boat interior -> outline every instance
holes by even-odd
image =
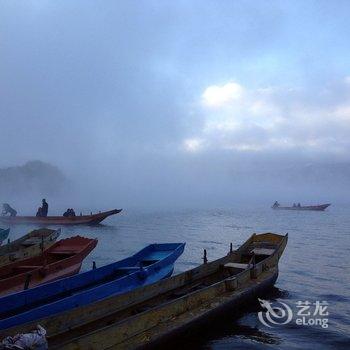
[[[26,298],[27,302],[25,306],[21,305],[17,308],[9,310],[5,312],[0,312],[0,319],[4,319],[46,304],[52,303],[61,299],[69,297],[79,293],[85,290],[89,290],[126,276],[141,270],[141,268],[149,267],[169,256],[173,253],[174,249],[169,248],[174,248],[170,244],[163,247],[159,245],[151,245],[146,254],[140,254],[141,252],[132,257],[125,259],[125,261],[128,261],[130,266],[118,266],[114,267],[110,265],[104,266],[101,270],[98,278],[82,279],[80,284],[73,288],[68,288],[59,282],[54,282],[57,286],[49,297],[43,298],[38,301],[28,303],[30,302],[30,298]],[[72,253],[67,250],[63,251],[58,245],[57,249],[51,250],[49,255],[47,257],[49,263],[58,261],[59,258],[63,259],[68,257]],[[30,266],[20,265],[15,268],[15,273],[20,274],[42,266]],[[32,291],[28,290],[29,294]]]
[[[73,245],[63,244],[68,242],[64,242],[64,240],[57,243],[50,248],[44,251],[42,255],[19,261],[8,266],[3,267],[0,271],[0,280],[11,278],[24,273],[43,267],[44,265],[48,265],[59,262],[68,258],[74,256],[85,248],[85,246],[80,245],[73,241]],[[87,246],[90,241],[89,239],[86,245]]]
[[[189,277],[186,282],[178,284],[173,288],[141,302],[136,302],[130,306],[110,313],[98,319],[77,327],[69,329],[67,333],[56,335],[49,337],[49,342],[50,346],[58,346],[60,343],[69,341],[80,336],[93,332],[98,329],[122,322],[129,318],[167,303],[213,285],[226,279],[234,277],[245,273],[255,264],[262,262],[273,254],[279,246],[279,239],[275,242],[259,240],[260,241],[252,241],[246,246],[243,245],[238,251],[231,252],[228,256],[218,260],[219,263],[214,266],[214,268],[209,268],[210,264],[204,264],[197,268],[186,273]]]
[[[0,256],[6,254],[13,252],[15,252],[22,248],[24,249],[33,245],[42,243],[42,239],[46,240],[55,232],[57,232],[57,236],[55,238],[59,235],[59,229],[58,231],[47,229],[40,229],[32,231],[26,235],[6,244],[0,247]]]

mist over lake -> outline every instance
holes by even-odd
[[[2,1],[0,7],[0,204],[7,203],[17,211],[17,217],[29,216],[34,220],[44,197],[48,203],[48,216],[61,216],[72,208],[78,217],[121,208],[121,214],[107,218],[100,226],[66,226],[62,231],[62,238],[80,235],[99,239],[98,245],[83,263],[83,271],[89,271],[94,260],[100,266],[122,259],[153,242],[186,242],[186,249],[175,265],[175,275],[203,264],[203,250],[207,249],[209,261],[227,255],[230,243],[236,248],[255,232],[289,233],[289,242],[279,264],[279,275],[275,288],[266,298],[292,305],[301,300],[329,302],[329,325],[327,329],[286,325],[271,329],[258,321],[259,304],[249,306],[249,310],[204,332],[200,339],[193,337],[185,344],[194,349],[300,349],[345,349],[350,347],[349,320],[350,142],[350,26],[348,18],[350,3],[343,1],[204,1],[148,2],[94,1]],[[11,225],[11,240],[21,237],[39,225]],[[331,204],[324,212],[298,211],[300,207]],[[287,211],[270,209],[276,201]]]

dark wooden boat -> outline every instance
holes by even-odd
[[[123,209],[116,209],[108,211],[89,215],[82,215],[73,217],[55,216],[40,217],[32,216],[17,216],[13,217],[7,216],[0,216],[0,221],[9,225],[14,224],[29,224],[52,225],[95,225],[101,223],[105,219],[110,216],[120,213]]]
[[[288,236],[266,233],[251,236],[238,250],[229,252],[227,256],[209,263],[205,263],[196,268],[147,286],[136,289],[128,293],[112,297],[47,318],[9,329],[0,332],[0,337],[28,331],[36,327],[37,322],[48,330],[49,349],[132,349],[157,343],[181,334],[224,312],[230,312],[261,295],[273,286],[278,276],[278,263],[287,243]]]
[[[73,275],[79,272],[83,260],[95,247],[97,243],[97,239],[91,239],[78,236],[58,241],[39,256],[29,258],[9,264],[0,268],[0,295],[2,296],[16,292],[45,283],[56,280],[63,277]]]
[[[8,243],[0,247],[0,267],[11,263],[15,261],[22,260],[27,258],[36,256],[42,253],[42,251],[48,248],[55,243],[56,239],[59,237],[61,230],[53,230],[45,228],[41,228],[43,229],[34,230],[25,235],[18,239]]]
[[[110,296],[124,293],[139,287],[147,285],[168,277],[172,274],[175,262],[184,251],[185,243],[150,244],[137,253],[123,260],[98,268],[23,291],[0,298],[0,329],[7,328],[67,310],[92,303]]]
[[[5,229],[1,229],[0,227],[0,245],[8,238],[10,230],[10,228]]]
[[[318,205],[302,206],[292,206],[288,207],[282,206],[277,206],[273,205],[272,208],[272,209],[279,210],[290,210],[309,211],[323,211],[332,204],[329,203],[327,204]]]

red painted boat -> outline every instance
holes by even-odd
[[[109,211],[88,215],[82,215],[73,217],[55,216],[40,217],[32,216],[17,216],[13,217],[7,216],[0,216],[0,221],[9,225],[14,224],[39,224],[47,226],[50,225],[87,225],[94,225],[98,224],[108,217],[120,213],[123,209],[115,209]]]
[[[46,250],[39,256],[26,259],[4,266],[0,268],[0,296],[10,294],[28,288],[32,287],[78,273],[81,267],[83,259],[94,249],[97,243],[97,239],[93,239],[77,236],[71,238],[60,240]]]

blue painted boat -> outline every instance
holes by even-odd
[[[8,238],[10,230],[10,228],[6,229],[0,229],[0,244],[1,246],[2,242]]]
[[[42,318],[67,310],[94,302],[110,296],[124,293],[139,287],[144,286],[170,276],[173,271],[175,261],[184,251],[185,243],[169,243],[165,244],[151,244],[132,256],[117,262],[79,274],[0,298],[0,329],[4,329]]]

